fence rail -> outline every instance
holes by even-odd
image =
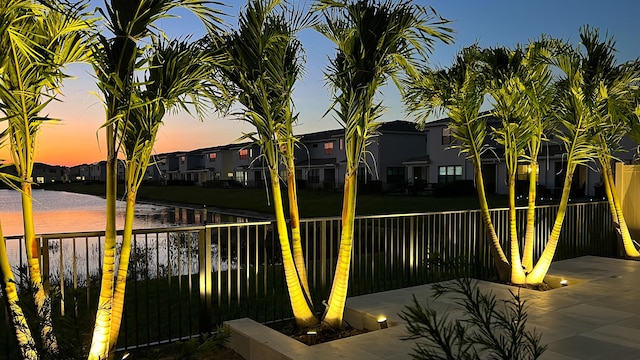
[[[247,316],[265,323],[286,319],[292,316],[288,300],[275,224],[270,222],[204,225],[135,230],[126,296],[124,320],[118,347],[131,348],[175,340],[210,331],[226,320]],[[471,276],[492,280],[496,275],[480,211],[439,212],[380,216],[360,216],[356,218],[349,296],[353,296],[432,282],[443,276],[452,276],[460,264],[465,264]],[[102,262],[104,232],[41,235],[43,273],[53,298],[57,325],[75,329],[81,334],[91,328],[97,302]],[[585,255],[616,256],[616,237],[607,202],[569,204],[555,260]],[[328,295],[335,267],[340,239],[341,221],[338,217],[301,220],[301,231],[313,301],[317,308]],[[540,255],[547,241],[558,209],[557,205],[537,207],[535,257]],[[12,260],[24,285],[25,267],[21,238],[7,238],[7,246],[15,252]],[[496,230],[507,250],[508,214],[505,208],[490,211]],[[0,348],[15,349],[6,325],[0,331]],[[518,209],[520,234],[524,234],[526,209]],[[4,358],[14,358],[14,354],[7,350]]]

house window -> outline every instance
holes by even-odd
[[[458,165],[454,166],[438,166],[438,182],[441,184],[447,183],[459,180],[462,180],[462,166]]]
[[[325,155],[329,155],[333,154],[333,148],[334,146],[333,142],[326,142],[328,143],[324,143],[324,153]]]
[[[209,159],[211,162],[216,161],[217,155],[217,153],[210,153],[209,155]]]
[[[388,167],[387,170],[387,183],[390,184],[402,184],[405,180],[405,168],[403,167]]]
[[[442,129],[442,145],[448,145],[452,143],[451,129],[447,127]]]
[[[239,154],[240,160],[244,160],[248,159],[249,154],[249,150],[247,149],[241,149],[239,152]]]
[[[344,149],[344,140],[345,139],[341,138],[339,140],[339,149],[342,150]]]

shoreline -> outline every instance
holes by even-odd
[[[135,204],[141,204],[178,207],[183,208],[187,208],[195,210],[202,210],[204,206],[208,211],[212,211],[215,213],[232,216],[243,217],[247,218],[251,220],[256,220],[260,221],[265,220],[275,220],[275,215],[273,214],[259,212],[250,210],[236,209],[222,208],[205,204],[198,206],[191,203],[175,202],[164,200],[142,198],[138,198]],[[106,195],[101,195],[82,192],[78,192],[67,189],[57,189],[45,188],[40,190],[75,193],[75,194],[90,195],[99,197],[106,200]]]
[[[196,210],[202,210],[204,207],[209,212],[217,213],[225,215],[248,218],[250,220],[254,220],[261,221],[268,220],[270,221],[275,220],[275,215],[248,210],[235,209],[221,208],[204,204],[199,206],[189,203],[183,203],[160,200],[139,199],[135,202],[138,204],[143,204],[165,206],[171,206]]]

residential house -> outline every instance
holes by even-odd
[[[413,182],[425,178],[429,184],[444,184],[454,181],[463,180],[474,181],[474,171],[472,163],[456,148],[448,126],[448,118],[427,123],[425,129],[428,133],[428,139],[429,149],[426,157],[412,158],[402,163],[407,167],[407,171]],[[552,138],[542,144],[538,160],[538,196],[543,197],[549,197],[560,196],[566,172],[566,152],[562,143],[557,138]],[[484,153],[482,157],[482,169],[485,188],[488,193],[507,194],[508,190],[506,169],[502,147],[497,144],[487,137],[487,141],[491,150]],[[588,166],[577,166],[572,183],[572,196],[581,197],[604,197],[599,164],[593,163]],[[528,178],[532,168],[526,164],[518,165],[516,182],[518,193],[524,195],[528,192]],[[636,151],[627,151],[637,146],[629,139],[625,138],[620,145],[622,150],[616,154],[618,160],[628,163],[632,162]],[[488,120],[492,122],[497,124],[497,120]]]
[[[92,165],[86,164],[80,164],[82,165],[77,165],[69,168],[69,177],[70,181],[74,182],[79,181],[87,181],[91,180],[90,173],[90,166]]]
[[[333,190],[339,188],[344,179],[346,166],[346,157],[344,147],[344,129],[319,132],[301,135],[299,145],[295,152],[296,166],[297,172],[296,177],[303,188]]]
[[[379,184],[379,190],[390,191],[404,190],[410,178],[409,168],[403,163],[411,158],[420,157],[427,158],[428,152],[427,132],[417,129],[415,123],[397,120],[383,123],[378,130],[379,134],[371,140],[366,149],[365,160],[359,167],[358,175],[359,183],[366,186],[368,183]],[[299,170],[298,178],[305,181],[305,186],[314,189],[340,189],[344,180],[346,169],[344,130],[340,129],[301,135],[300,140],[301,145],[296,153],[296,165]]]
[[[364,162],[359,165],[358,177],[361,190],[372,189],[383,191],[412,191],[418,189],[440,191],[450,183],[455,190],[462,188],[472,191],[475,184],[473,163],[457,150],[446,118],[430,122],[421,130],[412,122],[398,120],[382,123],[378,130],[379,134],[371,139],[367,147]],[[251,143],[239,143],[212,147],[185,152],[177,152],[155,155],[154,162],[148,169],[147,179],[166,182],[185,181],[202,185],[208,181],[233,182],[243,186],[263,186],[265,178],[269,177],[260,157],[261,151],[258,145]],[[332,190],[342,190],[346,169],[345,141],[343,128],[299,135],[299,145],[295,149],[296,177],[300,188]],[[539,196],[558,196],[563,185],[566,163],[564,147],[555,139],[544,143],[540,152],[538,176]],[[506,194],[508,190],[506,180],[506,170],[499,146],[488,137],[490,150],[482,155],[482,166],[485,189],[489,193]],[[602,183],[597,164],[590,167],[581,166],[576,171],[573,183],[573,196],[602,196]],[[69,179],[95,180],[104,178],[104,162],[74,167],[69,170]],[[523,163],[518,169],[517,180],[517,190],[522,194],[526,194],[530,167]],[[617,157],[626,162],[632,162],[635,151],[619,152]],[[624,149],[635,149],[635,144],[626,138],[621,145]],[[281,177],[285,179],[284,169],[281,164]],[[124,169],[119,162],[119,173],[124,173]],[[490,123],[500,124],[496,119],[490,119]]]

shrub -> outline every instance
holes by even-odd
[[[400,317],[407,322],[407,328],[411,336],[404,339],[423,339],[427,342],[417,344],[412,357],[416,359],[445,359],[449,360],[460,359],[538,359],[546,349],[546,345],[541,345],[541,335],[526,329],[527,314],[524,300],[520,299],[520,293],[510,292],[511,296],[509,300],[496,300],[494,293],[482,294],[475,280],[463,278],[453,281],[434,284],[435,298],[447,293],[453,294],[455,303],[463,307],[464,319],[450,319],[447,314],[440,315],[428,304],[422,307],[414,295],[413,304],[408,306],[401,312]]]

